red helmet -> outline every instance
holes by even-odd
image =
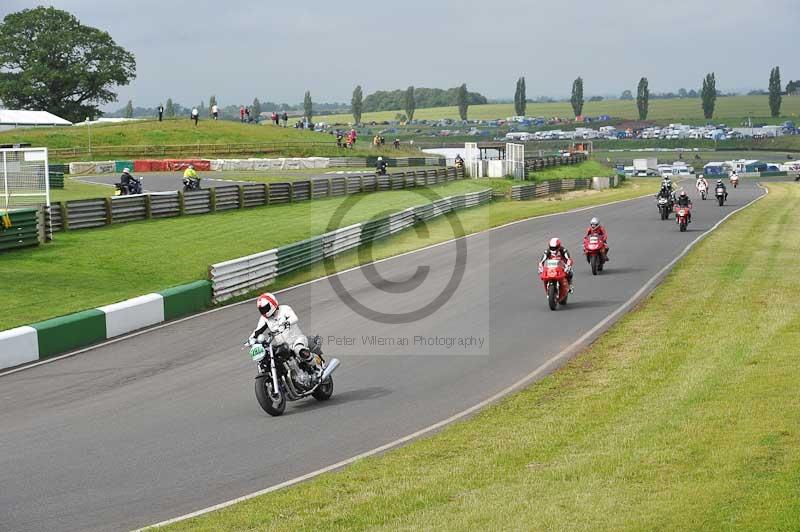
[[[551,251],[555,251],[561,248],[561,242],[559,238],[555,237],[550,239],[549,244],[549,248]]]
[[[266,318],[268,318],[274,314],[278,307],[278,302],[274,295],[270,293],[264,293],[258,297],[257,302],[257,306],[260,313]]]

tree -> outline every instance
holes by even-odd
[[[525,77],[520,77],[517,82],[514,100],[515,112],[516,116],[524,116],[526,111],[526,107],[527,101],[526,92]]]
[[[688,95],[688,93],[686,89],[684,88],[680,88],[678,92],[678,97],[681,98],[686,98]]]
[[[648,113],[650,92],[649,91],[649,82],[646,77],[642,77],[638,85],[636,103],[640,120],[646,120]]]
[[[781,88],[780,69],[776,66],[771,70],[769,81],[769,104],[771,112],[771,116],[774,118],[779,117],[782,98],[781,95]]]
[[[261,103],[258,98],[255,98],[252,105],[251,111],[251,115],[254,119],[258,120],[260,116],[262,111],[262,107]]]
[[[205,106],[204,101],[201,100],[201,101],[198,106],[198,111],[199,115],[201,115],[205,113]]]
[[[170,117],[170,118],[175,116],[175,109],[174,104],[171,98],[168,98],[165,107],[165,116]]]
[[[100,115],[99,106],[116,100],[117,93],[112,90],[116,85],[127,85],[135,76],[136,64],[132,54],[116,44],[109,34],[99,29],[83,25],[70,13],[50,7],[38,7],[6,15],[0,26],[0,98],[6,107],[36,110],[45,110],[74,122],[82,121],[87,117],[93,118]]]
[[[715,103],[717,95],[715,79],[715,75],[713,72],[706,75],[703,81],[701,93],[701,101],[704,117],[708,120],[713,118]]]
[[[571,105],[573,109],[574,113],[576,117],[581,115],[584,103],[583,94],[583,81],[581,77],[579,77],[574,80],[572,88],[571,100]]]
[[[304,107],[304,113],[307,120],[310,124],[312,122],[313,114],[313,105],[310,93],[310,91],[306,91],[304,98],[303,109]]]
[[[620,100],[632,100],[634,99],[631,90],[624,90],[620,96]]]
[[[800,92],[800,80],[796,81],[789,81],[786,86],[786,92],[787,96],[794,95],[799,92]]]
[[[404,103],[404,107],[406,112],[407,122],[410,122],[413,118],[415,111],[416,107],[416,103],[415,86],[409,86],[406,90],[405,94]]]
[[[126,105],[124,111],[124,118],[133,118],[133,109],[132,100],[129,100]]]
[[[688,97],[691,98],[697,98],[699,95],[696,89],[690,89],[688,93]]]
[[[468,98],[468,93],[466,84],[464,83],[458,88],[457,97],[457,103],[459,114],[461,120],[467,120],[468,106],[469,105]]]
[[[351,104],[351,108],[354,121],[356,125],[360,124],[363,110],[363,95],[362,88],[359,84],[354,90],[352,95]]]

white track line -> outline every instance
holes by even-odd
[[[584,207],[568,211],[536,216],[519,220],[460,237],[441,242],[400,254],[373,261],[367,264],[357,266],[282,289],[274,293],[279,294],[311,284],[325,280],[336,275],[340,275],[360,269],[368,265],[376,264],[410,255],[451,243],[462,238],[470,238],[486,233],[529,221],[575,213],[625,202],[632,201],[652,196],[652,193],[632,198]],[[0,373],[1,377],[67,358],[163,328],[171,326],[193,319],[230,308],[239,305],[255,301],[256,297],[226,305],[160,324],[108,340],[91,346],[5,371]]]
[[[765,193],[752,201],[727,215],[687,245],[682,252],[655,274],[630,298],[613,312],[585,333],[569,346],[546,361],[540,366],[515,383],[477,404],[434,424],[388,443],[352,457],[309,473],[243,496],[187,514],[151,525],[135,532],[168,525],[212,512],[299,483],[317,476],[346,466],[361,459],[375,455],[427,434],[455,421],[462,419],[512,393],[548,371],[557,363],[572,356],[589,341],[607,328],[622,314],[627,311],[643,297],[649,293],[677,262],[681,259],[698,243],[714,231],[731,216],[755,203],[767,195],[769,190],[765,189]]]

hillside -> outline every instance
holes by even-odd
[[[734,96],[718,98],[714,121],[729,121],[736,120],[736,125],[748,116],[757,121],[766,121],[770,115],[767,96]],[[648,120],[695,122],[704,123],[700,99],[684,99],[650,100]],[[588,116],[609,115],[616,118],[639,119],[635,101],[605,100],[598,102],[585,102],[583,113]],[[515,114],[513,104],[470,105],[468,118],[481,120],[504,119]],[[574,116],[569,102],[557,102],[553,103],[527,103],[526,115],[533,116],[570,118]],[[446,118],[457,119],[459,115],[456,106],[416,109],[415,120],[432,120]],[[782,119],[796,119],[800,114],[800,96],[785,97],[782,106]],[[405,112],[399,110],[365,113],[362,117],[363,122],[394,120],[396,114]],[[330,123],[342,122],[347,123],[352,122],[352,116],[348,114],[320,116],[318,119]]]
[[[122,157],[127,155],[158,154],[154,151],[144,151],[129,147],[177,145],[199,146],[198,150],[182,154],[207,156],[216,151],[202,145],[256,144],[269,147],[267,151],[260,151],[254,147],[252,153],[267,153],[288,156],[376,155],[369,145],[370,139],[361,138],[357,144],[358,150],[337,149],[334,136],[330,134],[268,125],[243,124],[235,121],[223,121],[201,120],[196,128],[189,119],[174,119],[161,122],[154,120],[114,124],[92,125],[90,131],[86,126],[59,128],[29,128],[0,132],[0,144],[19,143],[28,143],[54,150],[49,157],[53,160],[66,160],[87,159],[90,134],[93,157],[109,158]],[[397,150],[387,145],[382,151],[393,154],[410,154],[404,150]],[[74,153],[58,152],[59,149],[75,149]],[[108,147],[120,147],[115,150]]]

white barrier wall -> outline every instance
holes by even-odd
[[[210,161],[212,171],[236,171],[259,170],[280,170],[303,169],[328,168],[330,165],[330,159],[322,157],[310,157],[306,158],[286,158],[264,159],[259,158],[239,159],[216,159]]]
[[[164,321],[164,310],[163,297],[159,294],[149,294],[117,303],[97,308],[105,313],[107,337],[111,338]]]
[[[39,358],[38,339],[38,334],[35,328],[24,326],[4,331],[0,331],[0,368],[7,368],[37,360]]]

